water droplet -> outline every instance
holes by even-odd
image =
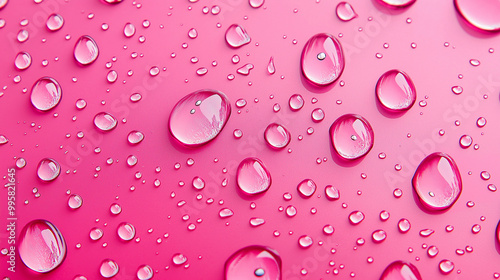
[[[413,187],[424,207],[430,210],[443,210],[447,209],[453,205],[460,195],[462,188],[462,180],[458,168],[453,160],[449,155],[442,153],[433,153],[425,158],[420,164],[415,172],[412,181]]]
[[[229,101],[223,93],[213,90],[200,90],[183,97],[176,105],[170,114],[169,125],[170,132],[174,138],[178,140],[181,144],[192,147],[196,147],[205,144],[212,140],[218,135],[225,125],[231,113],[231,106]]]
[[[27,52],[22,51],[17,54],[15,60],[15,65],[18,70],[24,70],[30,67],[32,60],[31,55]]]
[[[25,225],[19,236],[19,255],[23,263],[32,270],[41,273],[45,273],[53,270],[59,266],[64,260],[66,256],[66,244],[64,239],[57,227],[50,222],[45,220],[33,220]]]
[[[314,181],[311,179],[304,179],[298,184],[297,189],[297,190],[299,193],[303,198],[307,198],[312,197],[316,190],[316,185]]]
[[[399,279],[416,280],[423,280],[417,268],[413,264],[401,261],[398,260],[388,265],[385,269],[380,278],[380,280],[395,280]]]
[[[138,161],[137,157],[134,156],[134,155],[130,155],[128,156],[126,161],[128,166],[131,167],[132,167],[136,165]]]
[[[383,221],[387,221],[390,217],[390,213],[388,211],[384,210],[382,211],[381,211],[379,215],[382,222]]]
[[[59,84],[55,79],[48,77],[41,77],[33,86],[31,92],[31,102],[33,106],[37,109],[41,111],[48,111],[52,109],[58,105],[62,97],[62,90]]]
[[[340,43],[336,38],[329,34],[323,33],[315,35],[308,40],[303,49],[301,57],[301,66],[302,72],[306,79],[312,83],[319,86],[324,86],[329,85],[336,81],[341,75],[344,69],[344,64],[345,64],[343,51]],[[325,58],[321,59],[317,55],[323,53]]]
[[[381,3],[391,8],[404,8],[410,6],[416,2],[416,0],[379,0]],[[410,20],[409,24],[411,22],[411,18]]]
[[[200,67],[202,68],[198,68],[196,71],[196,73],[198,76],[202,76],[208,73],[208,69],[205,67]]]
[[[211,12],[214,16],[215,15],[219,14],[221,10],[220,6],[216,5],[214,5],[213,7],[212,5]]]
[[[411,226],[411,225],[408,219],[403,218],[399,220],[398,224],[398,228],[401,233],[406,233],[410,230]]]
[[[289,100],[289,106],[292,111],[297,111],[301,109],[304,105],[305,102],[303,98],[300,94],[295,94],[291,96]]]
[[[338,200],[340,197],[340,191],[335,187],[331,185],[327,185],[325,188],[325,193],[326,197],[330,200]]]
[[[83,99],[78,99],[75,104],[77,108],[77,109],[81,110],[85,108],[87,104],[87,102]]]
[[[254,67],[254,65],[250,63],[248,63],[237,69],[237,73],[243,75],[249,75],[251,69],[252,70]]]
[[[264,137],[267,143],[273,148],[278,149],[282,149],[286,147],[289,143],[291,139],[291,136],[288,130],[284,127],[283,126],[276,123],[272,123],[267,126],[267,127],[264,133]]]
[[[141,280],[147,280],[152,279],[154,274],[154,270],[148,265],[141,265],[138,269],[136,273],[138,279]]]
[[[484,31],[495,32],[500,31],[500,20],[497,15],[500,13],[500,2],[493,0],[487,0],[479,2],[471,0],[455,0],[454,3],[455,7],[460,15],[471,25],[476,28]]]
[[[366,155],[370,151],[373,146],[374,134],[371,125],[362,117],[358,115],[347,114],[340,117],[334,122],[330,128],[330,140],[337,154],[343,159],[348,160],[352,160],[360,158]]]
[[[430,229],[424,229],[420,231],[419,234],[419,235],[423,237],[427,237],[431,236],[434,232],[434,230]]]
[[[83,200],[80,195],[76,194],[72,194],[68,199],[68,206],[72,209],[77,209],[81,207],[83,203]]]
[[[157,76],[160,72],[160,71],[159,67],[155,66],[154,66],[150,68],[149,72],[151,76]]]
[[[378,243],[380,243],[384,241],[387,237],[387,233],[383,230],[377,230],[372,233],[372,238],[373,242]]]
[[[58,162],[53,159],[49,158],[43,158],[39,163],[37,169],[37,174],[40,179],[45,182],[47,182],[51,181],[55,179],[59,176],[60,172],[60,166]]]
[[[265,0],[249,0],[249,5],[253,8],[258,8],[262,6],[264,4]]]
[[[133,36],[135,34],[136,30],[135,26],[131,23],[126,23],[124,27],[124,28],[123,32],[126,37],[129,38]]]
[[[463,88],[460,86],[453,86],[452,88],[452,92],[457,95],[459,95],[463,92]]]
[[[440,261],[439,266],[440,271],[444,274],[448,274],[452,272],[454,268],[454,263],[449,260],[444,259]]]
[[[51,31],[56,31],[62,28],[63,24],[64,24],[64,20],[62,16],[58,14],[51,14],[48,18],[46,22],[46,27]]]
[[[297,213],[297,209],[293,206],[291,205],[287,207],[285,213],[286,211],[287,216],[290,217],[294,217]]]
[[[438,248],[435,246],[430,246],[427,250],[427,255],[432,258],[436,256],[439,252]]]
[[[468,148],[472,145],[473,141],[472,137],[468,135],[462,135],[459,141],[460,146],[464,149]]]
[[[325,115],[324,111],[320,108],[317,108],[313,110],[311,114],[312,120],[315,122],[320,122],[324,119]]]
[[[266,192],[269,188],[272,182],[270,173],[269,172],[261,160],[256,158],[245,158],[239,165],[237,171],[237,184],[240,189],[244,194],[249,195],[255,195],[260,194]]]
[[[79,38],[75,45],[74,50],[74,57],[77,62],[82,65],[89,65],[93,63],[97,59],[99,54],[99,50],[97,44],[92,37],[88,36],[89,35],[84,35]]]
[[[476,234],[480,232],[481,230],[481,226],[478,224],[474,224],[471,229],[472,233]]]
[[[485,180],[489,180],[491,176],[490,176],[489,172],[485,171],[482,171],[480,174],[481,179]]]
[[[299,242],[300,247],[304,248],[308,248],[308,247],[312,246],[313,242],[313,240],[310,236],[306,235],[302,235],[298,240],[298,244]]]
[[[115,117],[108,113],[104,112],[99,112],[101,113],[96,114],[94,118],[94,125],[100,130],[105,132],[108,131],[112,130],[116,127],[118,122],[117,121]]]
[[[233,214],[234,214],[232,210],[227,208],[224,208],[219,211],[219,216],[222,218],[227,218],[233,216]]]
[[[195,28],[191,28],[188,32],[188,34],[189,38],[193,39],[197,38],[198,34],[197,30]]]
[[[349,21],[357,17],[358,16],[354,9],[349,3],[345,2],[340,2],[336,7],[336,13],[338,18],[343,21]]]
[[[361,211],[354,211],[349,214],[349,220],[351,224],[356,225],[360,223],[364,220],[365,216],[364,215]]]
[[[125,222],[123,222],[118,225],[117,230],[118,236],[124,241],[128,241],[132,240],[135,236],[136,231],[134,226],[132,224]]]
[[[22,43],[28,40],[29,36],[29,32],[27,31],[28,30],[23,29],[19,30],[19,31],[17,35],[17,40],[21,43]]]
[[[128,134],[127,139],[129,143],[134,145],[139,143],[143,141],[144,139],[144,135],[143,133],[139,131],[133,130]]]
[[[477,126],[481,128],[485,126],[487,122],[487,120],[483,117],[479,117],[481,118],[478,118],[476,122]]]
[[[412,80],[405,72],[398,70],[389,70],[382,75],[379,79],[376,86],[376,92],[378,100],[383,107],[388,111],[399,112],[408,110],[412,107],[416,100],[416,90]]]
[[[9,142],[8,138],[5,136],[0,134],[0,145],[3,145]]]
[[[324,226],[323,229],[323,233],[327,235],[331,235],[333,234],[335,230],[333,226],[328,224]]]
[[[100,267],[100,273],[102,277],[107,278],[111,278],[118,274],[119,270],[119,267],[117,263],[113,260],[109,259],[106,259],[102,261]]]
[[[142,95],[139,93],[134,93],[130,96],[130,100],[135,103],[136,102],[140,101],[142,99]]]
[[[281,259],[275,251],[269,248],[261,246],[251,246],[240,249],[228,258],[225,264],[225,279],[229,280],[252,279],[256,278],[268,280],[276,280],[281,279]]]
[[[16,163],[16,167],[19,169],[21,169],[25,167],[26,165],[26,160],[23,158],[21,157],[17,159],[15,165]]]
[[[250,43],[251,39],[250,37],[242,26],[236,24],[232,24],[226,31],[225,36],[226,41],[228,45],[234,48],[238,48],[246,44]]]
[[[117,80],[118,76],[117,72],[114,70],[110,70],[108,73],[106,78],[109,83],[113,83]]]
[[[261,218],[251,218],[249,221],[250,225],[253,225],[251,226],[255,227],[259,226],[265,223],[265,220]]]
[[[268,64],[267,69],[268,73],[271,75],[275,74],[276,71],[274,63],[274,60],[273,56],[271,56]]]
[[[95,227],[91,229],[89,233],[90,238],[94,241],[99,240],[104,234],[103,230],[99,228]]]

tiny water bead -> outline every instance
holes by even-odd
[[[84,35],[79,38],[75,45],[74,50],[74,57],[77,62],[81,65],[89,65],[93,63],[97,59],[99,54],[99,50],[97,44],[92,37],[88,36],[89,35]]]
[[[298,184],[297,189],[297,190],[302,197],[304,198],[308,198],[312,197],[315,192],[317,187],[316,186],[315,182],[311,179],[304,179]]]
[[[148,265],[141,265],[138,269],[136,273],[138,279],[141,280],[148,280],[153,278],[154,274],[154,270]]]
[[[46,22],[46,26],[49,31],[56,31],[62,28],[64,21],[63,17],[59,14],[51,14],[48,18]]]
[[[330,139],[336,153],[344,160],[354,160],[363,157],[370,151],[373,146],[374,138],[374,134],[371,126],[366,119],[358,115],[347,114],[338,118],[330,127]]]
[[[283,126],[279,124],[275,123],[270,123],[267,127],[264,133],[264,137],[266,141],[269,146],[275,149],[282,149],[286,147],[290,142],[291,138],[290,132]]]
[[[398,260],[388,265],[385,269],[380,278],[380,280],[423,280],[416,266],[410,263]]]
[[[408,110],[413,106],[416,100],[416,90],[412,80],[405,72],[393,69],[395,70],[390,70],[384,73],[379,79],[376,86],[376,94],[378,100],[385,110],[395,112],[400,112]]]
[[[452,261],[445,259],[444,259],[440,261],[439,266],[439,270],[444,274],[450,274],[454,269],[454,264]]]
[[[34,107],[40,111],[44,112],[48,111],[52,109],[58,105],[62,97],[62,91],[61,87],[58,82],[54,79],[50,77],[42,77],[34,84],[31,90],[31,102]]]
[[[272,181],[271,179],[271,175],[261,160],[257,158],[247,158],[241,161],[237,169],[236,179],[238,187],[244,194],[249,195],[255,195],[263,193],[267,191],[271,185]]]
[[[304,236],[299,237],[298,242],[300,247],[304,248],[308,248],[313,245],[313,240],[310,236],[306,235],[302,235]]]
[[[114,70],[110,70],[107,74],[106,78],[109,83],[115,83],[118,78],[118,73]]]
[[[207,143],[214,139],[221,131],[224,127],[231,114],[231,106],[229,101],[225,95],[221,92],[213,90],[200,90],[187,95],[175,105],[170,115],[169,122],[169,128],[170,132],[175,139],[182,144],[189,147],[197,147]]]
[[[72,209],[77,209],[81,207],[83,203],[83,200],[81,196],[77,194],[72,194],[68,199],[68,206]]]
[[[325,194],[327,198],[328,199],[334,201],[339,199],[340,197],[340,190],[339,190],[335,187],[331,185],[327,185],[325,188]]]
[[[301,69],[304,76],[311,83],[318,86],[326,86],[331,84],[337,80],[341,75],[344,69],[345,62],[344,55],[341,44],[336,38],[329,34],[323,33],[315,35],[308,40],[303,49],[301,57]]]
[[[225,263],[225,280],[255,279],[270,280],[278,280],[282,279],[281,270],[282,262],[280,256],[273,249],[261,246],[255,245],[240,249],[228,258]]]
[[[462,181],[460,173],[454,160],[449,155],[442,153],[433,153],[426,157],[419,165],[412,179],[412,185],[422,205],[429,210],[443,210],[447,209],[453,205],[461,194],[462,188]]]
[[[352,225],[356,225],[360,223],[364,220],[365,216],[361,211],[352,211],[349,215],[349,221]]]
[[[123,222],[119,224],[117,228],[117,233],[121,240],[122,239],[124,241],[128,241],[132,240],[135,236],[136,231],[134,226],[132,224],[125,222]]]
[[[94,117],[94,125],[101,131],[105,132],[110,131],[116,128],[118,122],[114,116],[106,112],[99,112],[101,113],[97,113]]]
[[[14,63],[15,65],[18,70],[24,70],[30,67],[32,60],[31,55],[27,52],[22,51],[17,54]]]
[[[343,21],[349,21],[357,17],[358,16],[353,7],[347,2],[340,2],[336,7],[336,13],[338,18]]]
[[[243,27],[237,24],[233,24],[227,28],[225,35],[225,39],[228,45],[234,48],[238,48],[246,44],[250,43],[251,39],[247,32],[246,31]]]
[[[254,227],[256,227],[264,224],[265,222],[265,220],[261,218],[251,218],[249,221],[250,225]]]
[[[393,8],[404,8],[413,5],[416,1],[417,0],[377,0],[388,7]]]
[[[484,31],[491,32],[496,32],[500,31],[500,18],[497,16],[500,12],[500,2],[493,0],[483,0],[479,1],[469,0],[454,0],[454,4],[456,9],[461,16],[472,26],[477,29]]]
[[[117,263],[113,260],[109,259],[106,259],[102,261],[100,266],[100,270],[99,270],[102,277],[107,278],[111,278],[118,274],[119,270],[119,267]]]
[[[37,174],[40,180],[44,181],[45,182],[49,182],[54,180],[59,176],[61,168],[60,167],[59,163],[53,159],[49,158],[43,158],[39,163],[37,169]]]
[[[66,256],[66,244],[64,239],[57,227],[50,222],[45,220],[33,220],[24,226],[19,236],[19,255],[23,263],[30,269],[36,272],[45,273],[53,270],[59,266],[64,260]]]

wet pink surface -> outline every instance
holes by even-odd
[[[378,279],[390,263],[400,260],[414,264],[424,279],[493,279],[500,269],[495,230],[499,219],[498,195],[489,184],[498,184],[498,143],[500,74],[498,70],[500,35],[473,29],[457,12],[453,2],[420,0],[405,9],[390,9],[376,1],[349,1],[359,16],[346,23],[338,19],[334,11],[339,1],[266,1],[261,8],[252,8],[247,0],[167,1],[124,1],[113,6],[97,0],[82,1],[44,0],[38,5],[32,0],[10,0],[0,12],[1,63],[0,74],[0,133],[10,141],[0,147],[0,171],[4,185],[8,182],[7,172],[20,156],[26,160],[26,167],[16,170],[16,196],[17,238],[23,226],[35,219],[48,220],[59,229],[67,244],[67,256],[60,266],[47,274],[37,274],[27,269],[16,254],[16,273],[7,270],[7,256],[0,253],[0,276],[12,279],[71,279],[79,274],[91,279],[101,279],[99,271],[102,261],[112,259],[120,266],[115,279],[135,279],[138,268],[148,264],[158,279],[224,279],[224,263],[236,250],[256,244],[275,249],[282,259],[282,279]],[[168,132],[168,118],[178,100],[202,88],[225,92],[233,111],[224,128],[214,140],[198,148],[184,148]],[[443,152],[454,158],[462,177],[462,194],[448,211],[433,214],[420,207],[410,181],[422,158],[434,152]],[[331,86],[315,87],[301,74],[300,59],[305,42],[318,33],[331,33],[342,45],[346,65],[340,77]],[[329,140],[329,127],[343,114],[359,114],[368,119],[375,133],[374,146],[366,156],[354,162],[338,161]],[[374,88],[379,77],[389,69],[404,69],[416,86],[416,104],[402,115],[392,115],[378,106]],[[236,185],[236,168],[247,157],[261,158],[272,177],[272,186],[264,194],[254,197],[241,196]],[[30,89],[39,78],[54,77],[63,89],[60,103],[49,112],[38,112],[30,102]],[[74,60],[73,48],[82,35],[90,35],[98,45],[99,55],[95,62],[83,67]],[[263,137],[267,125],[275,122],[289,129],[292,141],[283,150],[269,148]],[[40,182],[36,170],[39,160],[51,157],[61,165],[61,174],[52,182]],[[236,50],[225,43],[225,31],[232,23],[242,25],[252,40]],[[92,121],[98,112],[107,112],[119,120],[115,130],[100,132]],[[306,200],[297,193],[297,185],[305,178],[313,179],[319,189]],[[136,227],[135,239],[125,242],[118,237],[117,228],[123,221]],[[33,60],[30,68],[20,71],[13,62],[20,51],[27,51]],[[45,20],[54,12],[65,18],[61,30],[48,31]],[[306,100],[303,108],[293,112],[288,105],[289,96],[299,93]],[[2,188],[0,219],[7,225],[7,188]],[[134,146],[128,143],[127,136],[133,129],[144,133],[144,140]],[[323,188],[333,184],[341,193],[339,200],[328,200]],[[79,194],[84,202],[78,210],[69,208],[68,199],[71,194]],[[364,213],[364,221],[353,226],[347,217],[355,210]],[[438,270],[441,260],[453,261],[454,269],[446,275]],[[319,107],[326,113],[323,122],[313,122],[310,112]],[[382,229],[388,235],[382,243],[372,242],[372,232]],[[458,139],[467,133],[474,140],[470,148],[462,149]],[[406,234],[398,231],[398,220],[407,218],[412,226]],[[314,245],[302,249],[297,241],[303,234],[312,238]],[[122,30],[128,21],[136,26],[136,33],[128,39]],[[96,226],[105,233],[98,241],[90,240],[89,231]],[[206,185],[201,191],[191,186],[195,176],[202,177]],[[246,75],[237,74],[237,69],[250,62],[255,67]],[[28,30],[29,38],[21,44],[16,38],[21,29]],[[175,266],[172,257],[181,253],[188,261]],[[107,81],[108,71],[115,70],[119,78],[113,84]],[[123,210],[117,216],[109,211],[112,203],[118,203]],[[1,231],[0,249],[8,248],[6,231]],[[434,244],[440,251],[434,258],[429,257],[426,250]],[[298,210],[294,217],[287,216],[285,208],[291,204]],[[275,75],[268,74],[268,62],[274,56]],[[223,219],[218,215],[223,207],[235,213]],[[252,227],[250,218],[263,218],[266,223]],[[423,228],[435,230],[428,238],[418,234]],[[239,110],[234,103],[243,97],[248,104]],[[330,236],[322,232],[326,224],[336,228]],[[139,159],[131,168],[126,162],[131,154]],[[78,99],[85,99],[87,106],[80,110],[75,105]],[[383,209],[391,214],[385,222],[378,217]],[[129,101],[134,92],[143,95],[139,102]],[[480,116],[488,121],[482,128],[475,124]],[[154,65],[161,69],[155,77],[149,73]],[[187,35],[193,27],[198,32],[194,40]],[[460,95],[452,92],[454,85],[464,88]],[[481,179],[480,172],[489,171],[491,179]],[[399,187],[403,195],[397,199],[392,192]],[[213,5],[221,7],[218,15],[211,14]],[[236,53],[241,59],[236,65],[230,60]],[[232,135],[237,128],[243,133],[240,139]],[[482,229],[475,234],[471,229],[476,223]],[[208,69],[205,75],[197,75],[198,68]],[[285,192],[291,193],[291,200],[284,200]]]

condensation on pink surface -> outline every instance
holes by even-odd
[[[17,223],[16,272],[8,271],[7,231],[0,235],[1,278],[13,279],[190,279],[224,279],[232,256],[253,248],[268,250],[281,266],[266,268],[251,256],[243,264],[250,278],[265,279],[278,271],[283,279],[380,279],[385,271],[429,279],[500,279],[500,255],[497,177],[500,75],[498,68],[498,0],[415,1],[352,0],[343,5],[346,22],[337,17],[338,1],[179,0],[175,1],[90,0],[0,0],[0,64],[0,172],[4,184],[8,183],[8,168],[16,168],[16,211]],[[416,169],[432,153],[444,153],[454,160],[463,186],[452,206],[443,211],[431,211],[423,205],[412,184]],[[66,257],[53,253],[60,264],[47,273],[37,273],[21,262],[21,229],[35,221],[49,222],[56,229],[51,236],[65,242]],[[356,160],[343,160],[336,151],[330,136],[330,126],[343,115],[364,117],[373,130],[372,147]],[[390,112],[381,106],[375,88],[380,77],[392,68],[407,72],[417,91],[414,105],[403,113]],[[177,138],[170,128],[175,105],[189,94],[208,89],[225,94],[228,107],[208,105],[204,124],[180,119],[177,128],[186,134]],[[237,166],[247,158],[260,160],[268,173],[257,170],[257,195],[246,195],[237,184]],[[302,60],[306,43],[317,34],[331,34],[330,45]],[[276,122],[290,133],[278,130],[277,148],[264,137],[267,126]],[[296,188],[305,178],[314,182],[317,190],[309,197]],[[198,117],[204,100],[194,100],[184,115]],[[2,188],[1,220],[7,222],[7,188]],[[44,251],[29,251],[31,261]],[[359,135],[350,134],[346,139],[355,143]],[[210,134],[195,134],[208,127],[213,129]],[[39,163],[46,159],[47,163],[39,174]]]

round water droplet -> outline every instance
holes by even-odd
[[[138,279],[141,280],[147,280],[152,279],[154,274],[154,270],[148,265],[141,265],[138,269],[136,274]]]
[[[238,187],[244,194],[249,195],[255,195],[260,194],[266,192],[269,188],[272,182],[270,173],[269,172],[261,160],[256,158],[246,158],[238,166],[236,178]]]
[[[285,211],[288,217],[294,217],[297,213],[297,209],[293,206],[291,205],[287,207]]]
[[[17,54],[15,60],[15,65],[18,70],[24,70],[30,67],[31,63],[32,63],[32,59],[30,54],[26,52],[22,51]]]
[[[31,102],[33,106],[37,109],[41,111],[48,111],[52,109],[58,105],[62,97],[62,90],[59,84],[55,79],[48,77],[42,77],[34,84],[31,90]]]
[[[459,95],[463,92],[463,88],[460,86],[453,86],[452,88],[452,92],[457,95]]]
[[[132,167],[136,165],[138,161],[137,157],[134,156],[134,155],[130,155],[128,156],[126,161],[128,166],[131,167]]]
[[[327,185],[325,188],[325,193],[326,197],[330,200],[338,200],[340,197],[340,191],[335,187],[331,185]]]
[[[195,28],[191,28],[188,32],[188,34],[189,38],[193,39],[197,38],[198,34],[197,30]]]
[[[411,226],[410,221],[404,218],[403,218],[399,220],[398,224],[398,228],[401,233],[407,233],[411,228]]]
[[[373,131],[371,125],[362,117],[358,115],[347,114],[340,117],[334,122],[330,128],[330,140],[337,154],[344,160],[352,160],[360,158],[366,155],[371,149],[373,147],[374,137]]]
[[[304,236],[299,237],[298,242],[300,246],[300,247],[304,248],[308,248],[308,247],[312,246],[313,242],[313,240],[310,236],[306,235],[302,235]]]
[[[276,123],[273,123],[268,125],[264,133],[264,137],[269,146],[276,149],[282,149],[286,147],[289,143],[291,139],[291,136],[289,131],[284,127],[283,126]]]
[[[108,131],[112,130],[116,127],[118,122],[117,121],[111,114],[105,112],[101,112],[97,114],[96,114],[94,118],[94,124],[99,130],[104,131]]]
[[[336,13],[338,18],[343,21],[349,21],[357,17],[358,16],[353,7],[349,3],[345,2],[340,2],[336,7]]]
[[[195,189],[200,190],[202,190],[205,186],[205,181],[201,178],[197,176],[193,178],[192,185]]]
[[[387,237],[387,233],[383,230],[377,230],[372,233],[372,238],[373,242],[378,243],[380,243],[384,241]]]
[[[436,256],[439,252],[438,248],[435,246],[430,246],[427,250],[427,255],[432,258]]]
[[[157,76],[160,72],[160,71],[159,67],[155,66],[154,66],[150,68],[149,72],[151,76]]]
[[[59,14],[51,14],[48,18],[46,22],[46,27],[51,31],[56,31],[62,28],[64,21],[63,17]]]
[[[329,85],[336,81],[341,75],[344,69],[345,64],[343,51],[340,43],[336,38],[329,34],[323,33],[312,36],[305,45],[302,52],[301,59],[301,66],[302,72],[306,79],[312,83],[319,86],[324,86]]]
[[[476,123],[478,127],[482,128],[483,127],[485,126],[487,122],[485,118],[483,117],[479,117],[481,118],[478,118]]]
[[[94,39],[87,35],[84,35],[79,38],[75,45],[74,50],[74,57],[77,62],[82,65],[89,65],[93,63],[97,59],[99,54],[99,50],[97,44]]]
[[[325,115],[324,111],[320,108],[317,108],[313,110],[311,114],[311,117],[314,122],[320,122],[324,119]]]
[[[493,0],[483,0],[479,1],[475,0],[454,0],[454,4],[456,9],[461,16],[471,25],[477,29],[485,31],[494,32],[500,31],[500,19],[497,14],[500,14],[500,2]]]
[[[91,229],[89,233],[90,238],[94,241],[99,240],[104,234],[103,230],[99,228],[95,227]]]
[[[128,241],[132,240],[135,236],[136,231],[134,226],[132,224],[124,222],[123,222],[118,225],[117,230],[118,236],[124,241]]]
[[[331,225],[325,225],[323,228],[323,233],[327,235],[331,235],[333,234],[335,230],[333,226]]]
[[[213,90],[202,90],[189,94],[181,99],[175,106],[170,114],[169,123],[169,128],[172,135],[176,139],[182,144],[191,147],[196,147],[205,144],[212,140],[218,135],[225,125],[231,113],[231,106],[229,101],[223,93]]]
[[[122,210],[121,206],[117,203],[112,203],[114,204],[111,204],[110,208],[110,212],[115,215],[116,215],[120,214]]]
[[[473,141],[472,137],[468,135],[462,135],[459,141],[460,146],[464,149],[468,148],[472,145]]]
[[[80,195],[76,194],[72,194],[68,199],[68,206],[72,209],[77,209],[81,207],[83,203],[83,200]]]
[[[301,109],[304,105],[305,102],[303,98],[300,94],[295,94],[291,96],[289,100],[289,106],[292,111],[297,111]]]
[[[135,26],[131,23],[126,23],[124,27],[124,28],[123,32],[126,37],[129,38],[133,36],[135,34],[136,30]]]
[[[45,182],[47,182],[51,181],[55,179],[59,176],[60,172],[60,166],[58,162],[53,159],[49,158],[43,158],[39,163],[37,169],[37,174],[40,179]]]
[[[20,169],[24,168],[26,165],[26,160],[23,158],[21,157],[17,159],[15,165],[16,163],[16,167]]]
[[[413,187],[418,196],[420,201],[424,207],[430,210],[443,210],[447,209],[453,205],[460,195],[462,190],[462,181],[460,173],[454,161],[449,155],[442,153],[433,153],[425,158],[420,164],[415,172],[412,181]]]
[[[481,230],[481,226],[478,224],[474,224],[471,229],[472,233],[476,234],[480,232]]]
[[[440,261],[439,266],[440,271],[444,274],[448,274],[452,272],[454,268],[454,263],[449,260],[444,259]]]
[[[110,70],[107,74],[106,78],[109,83],[113,83],[117,80],[118,76],[118,73],[114,70]]]
[[[21,43],[22,43],[28,40],[29,36],[29,32],[27,31],[28,30],[23,29],[19,30],[19,31],[17,35],[17,40]]]
[[[240,249],[228,258],[225,264],[225,280],[257,279],[268,280],[281,280],[281,259],[275,251],[269,248],[261,246],[250,246]]]
[[[253,8],[258,8],[262,6],[264,4],[265,0],[249,0],[249,5]]]
[[[127,139],[130,144],[137,144],[143,141],[144,139],[144,135],[142,132],[134,130],[135,131],[132,131],[128,134]]]
[[[417,268],[413,264],[401,261],[398,260],[388,265],[385,269],[380,278],[380,280],[423,280]]]
[[[106,259],[101,262],[100,271],[101,276],[105,278],[111,278],[118,274],[119,270],[119,267],[117,263],[113,260],[109,259]]]
[[[45,273],[53,270],[57,267],[64,261],[66,254],[66,244],[62,235],[55,225],[45,220],[33,220],[25,225],[19,236],[19,255],[23,263],[31,270],[41,273]]]
[[[364,215],[361,211],[354,211],[349,214],[349,220],[351,224],[356,225],[360,223],[364,220],[365,216]]]
[[[250,37],[242,26],[236,24],[232,24],[226,31],[225,36],[226,41],[228,45],[234,48],[237,48],[249,43],[250,43],[251,39]]]
[[[382,222],[383,221],[387,221],[390,217],[390,213],[388,211],[382,210],[384,211],[381,211],[379,215]]]
[[[388,7],[393,8],[404,8],[410,6],[416,2],[416,0],[379,0],[381,3]]]
[[[303,198],[307,198],[312,197],[316,190],[316,185],[314,181],[311,179],[305,179],[299,183],[297,187],[297,190],[299,193]]]
[[[399,112],[408,110],[412,107],[416,100],[416,89],[411,79],[405,72],[398,70],[389,70],[382,75],[379,79],[376,86],[376,93],[378,100],[385,110],[396,112]]]

